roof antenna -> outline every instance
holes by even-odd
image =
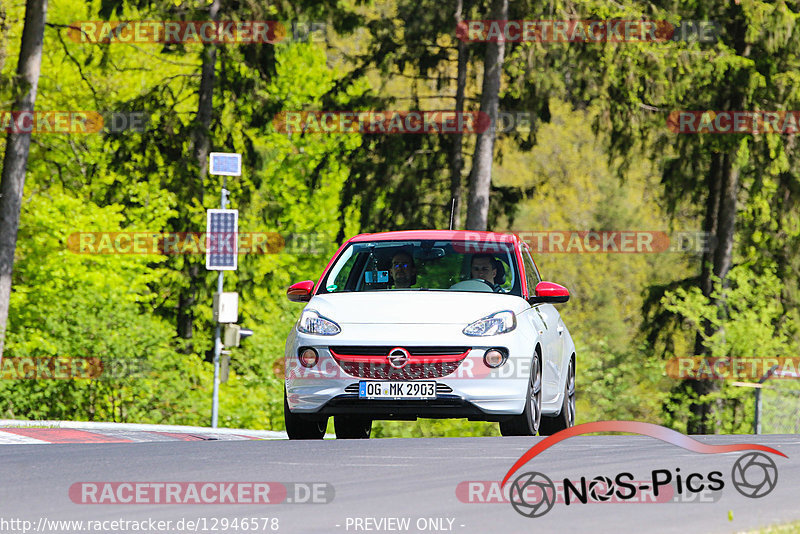
[[[451,207],[450,222],[449,226],[449,230],[453,230],[454,209],[455,207],[455,197],[452,198]]]

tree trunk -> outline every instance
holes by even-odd
[[[199,90],[199,99],[197,115],[197,127],[194,133],[194,154],[199,164],[201,185],[207,175],[208,155],[210,151],[210,139],[209,130],[211,122],[213,107],[213,95],[217,49],[215,43],[208,43],[204,46],[203,59],[201,70],[201,80]],[[210,8],[210,20],[217,22],[221,0],[214,0]],[[202,198],[202,186],[200,192]]]
[[[723,166],[720,196],[716,248],[714,258],[714,274],[722,280],[723,287],[727,287],[726,276],[732,266],[733,243],[735,232],[735,225],[737,210],[737,200],[739,184],[739,171],[734,162],[736,156],[735,150],[723,156]]]
[[[728,283],[726,277],[732,265],[732,261],[740,170],[735,164],[737,149],[735,145],[726,152],[712,153],[709,187],[709,194],[703,230],[713,237],[713,245],[709,251],[704,251],[700,282],[700,289],[706,297],[710,297],[713,290],[713,276],[720,279],[723,287],[727,287]],[[690,407],[692,413],[687,424],[687,432],[697,434],[715,433],[716,428],[712,418],[712,405],[708,402],[693,402]],[[748,81],[744,79],[736,79],[730,86],[733,92],[722,100],[722,106],[718,109],[746,109],[745,97],[738,88],[747,86]],[[719,390],[720,386],[712,380],[687,380],[686,385],[696,398]],[[738,17],[731,32],[737,36],[736,40],[737,54],[747,59],[751,52],[751,47],[744,38],[745,26]],[[727,314],[725,299],[713,302],[717,307],[718,316],[722,318]],[[695,343],[695,355],[705,355],[707,352],[698,334]],[[714,327],[709,324],[703,324],[706,335],[714,335]]]
[[[489,197],[495,137],[495,129],[497,122],[500,86],[505,48],[505,44],[500,37],[497,42],[488,42],[484,63],[484,72],[480,110],[488,115],[490,119],[489,126],[484,132],[478,134],[469,181],[469,195],[466,228],[470,230],[486,230],[488,222]],[[492,0],[492,20],[506,20],[508,16],[508,0]]]
[[[5,64],[6,56],[6,44],[8,31],[8,27],[6,23],[6,14],[5,7],[0,1],[0,83],[4,83],[2,72]]]
[[[712,283],[712,274],[714,266],[714,259],[716,247],[716,237],[718,229],[718,217],[723,168],[722,167],[722,155],[719,153],[713,153],[708,182],[709,196],[707,202],[703,226],[703,230],[706,236],[714,236],[714,241],[707,249],[703,251],[700,284],[701,290],[704,296],[710,297],[713,288]],[[696,351],[701,349],[696,347]]]
[[[13,266],[24,186],[31,133],[8,133],[0,186],[0,362],[1,364],[9,309]],[[33,113],[37,92],[43,45],[43,37],[47,8],[47,0],[28,0],[26,7],[25,18],[14,90],[16,94],[14,111]]]
[[[700,283],[701,290],[706,297],[710,297],[713,289],[713,276],[722,280],[723,287],[727,286],[726,277],[732,265],[732,260],[739,181],[739,170],[735,165],[735,149],[729,154],[713,154],[709,184],[710,188],[703,230],[709,234],[715,236],[710,250],[704,252]],[[707,434],[716,432],[712,419],[712,405],[707,402],[693,402],[690,407],[692,413],[686,428],[689,434]],[[719,385],[711,380],[687,380],[687,386],[694,396],[700,397],[719,390]],[[698,334],[695,344],[695,355],[704,355],[708,352],[702,344],[702,337]],[[720,316],[725,315],[725,302],[721,300],[716,302]],[[702,325],[707,335],[711,335],[715,332],[710,324]]]
[[[201,205],[203,204],[204,188],[204,182],[207,175],[208,157],[210,150],[210,138],[209,131],[211,123],[213,107],[213,95],[217,49],[215,43],[208,43],[204,45],[196,124],[193,134],[193,144],[194,156],[197,161],[200,175],[195,183],[199,184],[196,194]],[[180,337],[186,339],[192,339],[193,333],[194,309],[200,275],[200,267],[197,259],[186,257],[184,265],[184,274],[189,280],[189,287],[181,292],[178,303],[177,326],[177,332]],[[217,22],[221,0],[214,0],[210,8],[209,19]],[[193,348],[190,344],[185,350],[192,353]]]
[[[463,134],[459,132],[453,135],[453,144],[451,148],[451,185],[452,211],[452,229],[461,229],[462,191],[462,175],[463,163],[462,144]],[[468,55],[466,43],[458,38],[457,51],[457,68],[455,109],[456,113],[462,113],[464,109],[465,91]],[[463,0],[458,0],[454,17],[457,29],[462,20]]]

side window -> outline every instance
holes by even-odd
[[[350,289],[345,287],[351,271],[358,256],[354,254],[355,247],[349,246],[338,259],[332,270],[328,274],[324,282],[325,286],[324,288],[325,292],[338,292]]]
[[[341,290],[346,289],[346,285],[355,262],[355,258],[354,257],[347,260],[347,261],[339,272],[334,279],[334,283],[332,291]]]
[[[526,249],[525,254],[528,258],[530,262],[533,266],[533,270],[537,283],[542,281],[542,278],[538,270],[538,268],[532,259],[528,250],[527,251]]]
[[[535,286],[542,280],[535,265],[527,249],[525,249],[522,253],[529,296],[533,295]]]

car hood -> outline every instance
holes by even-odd
[[[308,304],[306,308],[316,310],[322,315],[340,324],[468,324],[492,313],[503,310],[511,310],[518,314],[529,306],[522,298],[506,294],[448,291],[373,291],[375,292],[325,294],[314,296]]]

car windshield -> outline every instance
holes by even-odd
[[[406,240],[390,241],[381,240],[377,241],[351,243],[340,254],[323,280],[319,292],[328,293],[373,291],[420,290],[494,292],[521,295],[521,284],[513,244],[493,242],[438,240]]]

